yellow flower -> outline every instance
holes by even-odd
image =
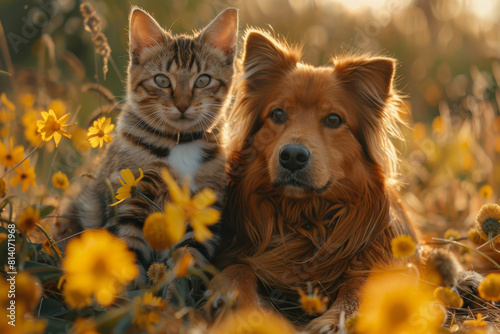
[[[9,325],[8,311],[5,306],[5,308],[0,309],[0,316],[3,320],[0,323],[0,333],[5,334],[44,334],[47,326],[47,321],[39,318],[36,318],[28,312],[29,313],[24,312],[21,308],[18,308],[16,303],[16,317],[15,326]]]
[[[87,151],[91,149],[91,145],[87,137],[87,130],[77,127],[75,127],[71,132],[73,139],[73,144],[76,149],[80,151]]]
[[[219,323],[212,327],[208,333],[213,334],[217,334],[221,333],[228,334],[239,334],[243,333],[248,334],[291,334],[297,332],[283,319],[274,313],[265,310],[261,308],[247,308],[245,309],[240,309],[227,315]]]
[[[66,103],[63,101],[59,99],[54,99],[49,103],[48,108],[49,110],[53,110],[56,116],[59,117],[60,117],[65,114],[67,109],[66,107]]]
[[[16,223],[17,227],[25,233],[27,234],[36,227],[36,225],[39,221],[40,217],[40,213],[39,210],[32,206],[25,208],[16,218]]]
[[[320,297],[318,294],[318,288],[315,288],[313,294],[305,294],[302,289],[298,289],[300,297],[300,303],[302,308],[306,313],[311,314],[321,314],[325,312],[327,308],[328,301],[328,297]]]
[[[20,95],[20,102],[24,109],[31,109],[33,106],[35,102],[35,97],[33,94],[29,93],[24,93]]]
[[[105,117],[102,117],[97,120],[93,122],[93,127],[90,127],[87,136],[90,143],[93,148],[99,147],[102,148],[105,141],[107,143],[112,142],[112,138],[109,134],[114,128],[114,124],[110,124],[111,122],[111,118],[106,119]]]
[[[99,334],[99,333],[96,328],[96,324],[92,318],[86,318],[78,317],[74,322],[72,334]]]
[[[34,169],[34,167],[30,167],[30,160],[26,159],[21,165],[14,170],[18,174],[12,178],[11,177],[10,184],[11,186],[15,186],[22,183],[22,192],[26,191],[31,184],[34,189],[36,186],[36,175]]]
[[[11,111],[15,111],[16,109],[15,105],[8,99],[5,92],[3,92],[0,96],[0,100],[2,104],[2,106],[6,108]]]
[[[0,141],[0,164],[6,167],[13,167],[19,163],[24,157],[24,147],[19,145],[14,148],[13,140],[11,137],[10,142],[10,150]]]
[[[42,136],[42,140],[46,141],[50,141],[54,136],[54,141],[57,147],[63,135],[64,136],[71,139],[71,135],[63,129],[77,124],[67,125],[65,124],[68,119],[70,115],[69,113],[65,115],[58,119],[56,115],[52,109],[50,109],[49,112],[43,112],[41,113],[43,120],[37,121],[38,130]]]
[[[50,255],[54,255],[54,251],[56,252],[55,256],[60,259],[62,258],[62,253],[61,251],[53,239],[53,237],[49,238],[51,239],[47,239],[42,243],[42,247],[45,252]]]
[[[473,169],[474,165],[474,157],[470,152],[466,152],[463,156],[461,161],[461,165],[463,169],[467,171],[471,171]]]
[[[64,275],[59,282],[58,288],[60,289],[64,281],[64,287],[63,294],[65,302],[73,309],[82,309],[91,305],[92,303],[92,294],[87,291],[83,292],[80,288],[78,282],[74,281],[67,282]]]
[[[473,244],[478,246],[484,244],[487,240],[482,239],[481,235],[478,232],[475,228],[471,228],[468,232],[468,238]]]
[[[10,110],[3,107],[0,107],[0,123],[2,123],[2,125],[5,125],[15,119],[15,114]]]
[[[29,142],[31,146],[36,146],[42,141],[42,137],[38,130],[36,123],[33,123],[25,127],[24,133],[25,139]]]
[[[82,233],[81,237],[70,240],[66,248],[66,256],[62,262],[62,266],[65,272],[65,284],[63,293],[68,304],[75,309],[88,305],[90,297],[94,296],[98,304],[102,306],[108,306],[112,304],[116,295],[120,293],[126,285],[138,275],[138,269],[135,254],[129,250],[126,243],[105,230],[99,229],[95,230],[88,230]]]
[[[6,197],[5,196],[7,192],[7,183],[5,179],[6,178],[2,178],[1,180],[0,178],[0,198]]]
[[[31,312],[35,309],[39,302],[43,292],[42,286],[38,278],[34,277],[30,275],[26,272],[20,272],[16,277],[16,282],[15,280],[16,288],[16,307],[22,305],[22,308],[27,312]]]
[[[22,124],[26,127],[32,124],[37,122],[38,118],[37,117],[37,111],[36,113],[35,109],[24,114],[22,118]]]
[[[413,129],[414,131],[413,136],[416,141],[420,141],[424,139],[426,136],[426,126],[425,124],[421,122],[417,122],[416,124],[415,122]]]
[[[444,306],[448,307],[459,308],[463,306],[463,300],[455,291],[448,287],[437,287],[434,291],[434,295],[437,300],[441,302]]]
[[[461,237],[460,233],[457,230],[453,229],[449,229],[445,232],[444,237],[445,239],[454,240],[460,239]]]
[[[159,251],[165,249],[170,248],[181,240],[186,230],[186,223],[183,221],[178,221],[172,218],[178,217],[178,213],[171,212],[167,206],[166,214],[158,213],[158,212],[150,214],[144,223],[143,230],[144,237],[145,239],[153,249]]]
[[[31,146],[35,146],[39,144],[42,140],[41,134],[38,131],[37,121],[37,117],[38,113],[35,111],[30,111],[26,113],[25,113],[22,119],[22,123],[25,127],[24,132],[25,139],[29,141]]]
[[[486,199],[490,198],[492,195],[493,191],[492,187],[488,185],[485,185],[480,188],[479,193],[481,196],[482,197]]]
[[[140,175],[138,179],[136,179],[130,169],[121,170],[121,174],[122,178],[118,178],[122,186],[117,190],[116,197],[119,201],[110,205],[113,206],[117,205],[122,202],[126,199],[136,195],[136,192],[139,191],[138,186],[139,181],[143,178],[144,174],[141,168],[139,168]]]
[[[9,130],[8,123],[15,119],[15,105],[10,101],[8,99],[5,93],[0,94],[0,136],[5,138],[9,134]]]
[[[399,273],[382,273],[372,275],[364,287],[361,294],[362,298],[358,316],[355,324],[356,332],[360,334],[366,333],[375,334],[400,333],[413,334],[421,333],[434,334],[438,333],[444,315],[438,304],[432,303],[433,298],[432,291],[424,286],[419,285],[417,280],[404,276]]]
[[[494,203],[490,203],[482,206],[476,218],[475,225],[477,231],[482,239],[489,240],[490,234],[494,241],[500,241],[500,236],[499,238],[500,230],[500,206]]]
[[[187,275],[188,274],[188,270],[195,264],[195,261],[193,257],[190,252],[185,252],[182,256],[177,262],[173,270],[174,273],[176,277],[183,277]]]
[[[444,130],[444,123],[441,117],[439,116],[435,118],[434,119],[432,122],[432,128],[434,133],[437,134],[441,134]]]
[[[134,301],[135,301],[135,314],[133,319],[133,323],[138,326],[141,330],[145,329],[149,333],[154,333],[156,330],[155,326],[159,323],[161,319],[161,315],[160,311],[164,309],[165,305],[164,301],[159,297],[154,297],[152,292],[148,292],[141,297],[136,297]]]
[[[185,179],[182,190],[177,183],[170,175],[165,168],[162,172],[164,178],[169,188],[169,191],[172,203],[166,203],[166,216],[173,220],[186,222],[189,221],[194,233],[195,240],[201,242],[211,237],[213,233],[206,227],[218,222],[220,218],[220,212],[208,206],[216,202],[217,198],[215,192],[211,189],[206,188],[197,193],[191,200],[190,195],[189,180]]]
[[[55,187],[59,189],[66,189],[69,185],[69,181],[67,175],[60,171],[56,173],[55,173],[52,178],[52,182],[54,186]]]
[[[406,258],[411,256],[415,253],[416,249],[416,245],[411,236],[403,235],[394,238],[391,242],[393,257],[397,259],[400,258]]]
[[[464,321],[462,325],[465,326],[478,326],[483,327],[481,326],[486,326],[487,324],[483,319],[482,321],[482,317],[481,313],[477,313],[477,318],[473,320],[470,320]]]
[[[478,291],[481,297],[482,298],[488,301],[499,302],[500,300],[500,273],[490,273],[482,280],[478,287]]]
[[[156,284],[166,278],[167,272],[166,267],[164,263],[154,262],[149,268],[147,272],[148,277],[150,281],[154,284]]]

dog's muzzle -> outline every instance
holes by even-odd
[[[311,154],[309,150],[305,146],[297,144],[290,144],[284,146],[280,149],[279,156],[279,162],[282,167],[290,171],[296,171],[306,167],[310,160]]]

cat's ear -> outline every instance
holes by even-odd
[[[234,8],[228,8],[222,12],[201,32],[200,37],[201,39],[222,50],[227,54],[230,54],[234,51],[236,43],[238,31],[238,10]]]
[[[152,46],[165,40],[165,34],[163,30],[155,20],[149,14],[138,8],[133,8],[130,15],[129,24],[129,36],[130,50],[135,56],[139,56],[143,49]]]

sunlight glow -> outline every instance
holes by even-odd
[[[470,0],[466,2],[466,6],[470,8],[479,18],[490,19],[499,19],[500,0],[486,0],[474,1]]]
[[[500,0],[456,0],[456,5],[471,11],[478,17],[482,19],[493,20],[500,20]],[[349,9],[354,11],[367,8],[372,9],[378,9],[387,7],[396,0],[322,0],[323,3],[334,2],[340,3]],[[401,1],[408,5],[407,1]],[[401,6],[401,3],[397,4]]]
[[[378,9],[376,8],[381,8],[386,4],[387,0],[332,0],[341,3],[348,8],[352,10],[356,10],[363,7],[368,7]]]

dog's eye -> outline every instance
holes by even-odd
[[[211,80],[210,76],[206,75],[202,75],[198,77],[195,83],[195,87],[197,88],[201,88],[205,87],[209,84]]]
[[[331,114],[327,116],[325,120],[325,126],[332,128],[337,128],[342,124],[342,120],[340,116],[336,114]]]
[[[171,86],[171,82],[169,78],[166,76],[162,74],[159,74],[154,77],[154,79],[155,83],[160,87],[164,88],[168,88]]]
[[[274,123],[281,124],[287,121],[288,117],[286,113],[281,109],[277,108],[278,109],[273,109],[270,115],[270,118]]]

